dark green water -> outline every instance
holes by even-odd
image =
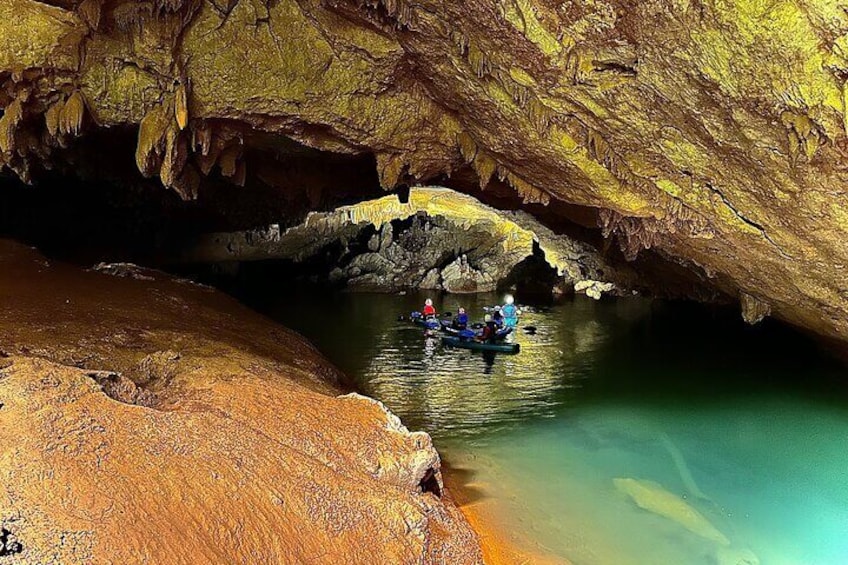
[[[447,349],[396,317],[420,307],[424,296],[288,292],[251,294],[253,305],[309,338],[368,394],[385,402],[411,428],[429,431],[448,460],[480,496],[493,498],[509,526],[543,550],[580,564],[619,563],[649,564],[682,563],[848,564],[848,372],[799,335],[776,325],[750,329],[737,320],[735,313],[679,304],[651,303],[637,299],[596,302],[580,297],[527,313],[521,321],[539,328],[535,336],[520,334],[521,355],[486,357],[476,352]],[[476,313],[498,297],[446,297],[439,310],[455,310],[460,303]]]

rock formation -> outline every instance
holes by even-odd
[[[426,433],[411,433],[378,402],[356,395],[338,396],[337,373],[306,341],[212,291],[150,272],[120,278],[47,262],[33,251],[0,241],[0,444],[0,563],[447,563],[482,563],[476,537],[458,511],[444,496],[439,457]]]
[[[616,236],[628,256],[651,247],[702,272],[727,294],[750,296],[772,315],[838,340],[848,339],[848,298],[843,281],[848,254],[845,157],[848,16],[842,6],[826,0],[784,0],[772,2],[694,0],[600,1],[509,0],[455,2],[444,0],[6,0],[0,7],[0,151],[4,163],[27,181],[43,166],[61,166],[66,147],[98,128],[137,128],[136,168],[190,199],[202,192],[202,179],[210,174],[244,186],[257,174],[274,181],[273,157],[251,162],[245,157],[252,148],[281,153],[286,137],[328,152],[374,155],[382,186],[451,176],[463,191],[511,187],[534,213],[567,205],[583,206],[608,236]]]
[[[547,282],[549,291],[553,288],[583,291],[595,298],[635,286],[638,276],[626,266],[615,267],[594,247],[570,237],[556,234],[523,212],[498,211],[469,196],[439,187],[414,187],[410,191],[407,203],[401,203],[396,195],[342,207],[332,211],[310,213],[302,224],[283,230],[278,225],[240,232],[206,234],[180,246],[172,261],[192,263],[218,263],[278,259],[300,263],[326,255],[316,276],[331,282],[345,282],[349,287],[370,290],[433,289],[456,293],[493,291],[505,284],[521,283],[523,262],[530,260],[549,267],[548,281],[540,281],[539,290]],[[595,279],[614,280],[618,285],[608,282],[599,283]]]

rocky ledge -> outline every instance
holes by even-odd
[[[493,291],[506,286],[517,285],[539,291],[583,291],[599,299],[602,293],[628,293],[641,283],[636,271],[622,260],[616,264],[593,245],[565,235],[556,234],[523,211],[499,211],[472,197],[441,187],[412,187],[405,203],[394,195],[340,207],[330,212],[311,212],[301,224],[282,230],[278,224],[261,229],[202,235],[175,247],[177,252],[171,263],[207,264],[270,260],[286,260],[300,265],[312,264],[304,270],[314,279],[362,290],[395,291],[406,289],[443,290],[452,293]]]
[[[150,271],[122,278],[48,262],[31,250],[0,240],[0,441],[4,447],[0,460],[0,563],[215,562],[242,563],[481,563],[478,539],[454,505],[447,500],[441,478],[439,457],[426,433],[411,433],[378,402],[356,395],[339,395],[338,374],[307,342],[213,291]]]

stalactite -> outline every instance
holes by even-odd
[[[518,176],[511,172],[507,172],[506,178],[509,183],[522,198],[525,204],[541,204],[547,206],[550,202],[550,196],[546,193],[535,187]]]
[[[465,132],[460,132],[457,136],[457,140],[460,151],[461,154],[466,163],[472,163],[477,153],[477,144],[471,136]]]
[[[75,91],[68,99],[62,107],[60,111],[59,120],[59,132],[63,135],[70,135],[77,136],[81,132],[85,111],[85,102],[83,96],[79,91]]]
[[[381,153],[377,155],[377,160],[378,172],[381,186],[386,190],[391,190],[397,185],[405,166],[404,161],[398,155]]]
[[[488,156],[485,152],[478,150],[473,162],[473,165],[478,175],[481,190],[485,189],[495,172],[497,167],[496,161],[492,158]]]
[[[529,101],[529,107],[530,119],[537,131],[543,132],[547,130],[549,127],[553,118],[553,111],[549,108],[537,98],[533,97]]]
[[[491,74],[492,68],[492,64],[487,55],[474,44],[469,44],[467,55],[468,61],[472,69],[479,79]]]
[[[232,144],[221,152],[218,163],[223,176],[231,178],[235,176],[237,169],[237,163],[242,154],[242,147],[237,144]]]
[[[397,29],[415,29],[416,17],[414,7],[406,0],[360,0],[359,5],[366,6],[372,10],[377,10],[381,7],[385,10],[385,14],[393,20],[394,27]]]
[[[215,146],[205,154],[199,154],[195,153],[195,160],[202,174],[207,175],[211,172],[217,162],[221,149]]]
[[[192,137],[192,150],[196,152],[200,148],[200,154],[204,156],[208,155],[209,153],[213,138],[213,134],[211,126],[207,122],[204,121],[194,124],[191,129]]]
[[[531,97],[531,93],[529,89],[513,80],[509,73],[504,71],[496,70],[494,74],[499,83],[503,88],[518,105],[523,107],[526,106]]]
[[[159,173],[164,186],[169,187],[173,187],[175,180],[181,171],[180,162],[180,151],[178,147],[178,139],[179,131],[173,124],[169,124],[164,134],[164,141],[165,149]]]
[[[466,56],[468,51],[469,44],[469,40],[467,36],[460,31],[455,30],[451,30],[450,37],[453,43],[457,48],[461,56]]]
[[[415,19],[415,13],[413,8],[409,3],[404,0],[383,0],[383,3],[386,8],[387,13],[394,18],[401,27],[412,28],[414,27]]]
[[[158,170],[161,164],[161,156],[165,149],[165,137],[172,122],[174,120],[172,102],[167,98],[163,103],[156,106],[147,113],[140,123],[138,140],[136,152],[136,163],[140,171],[147,177],[154,175]]]
[[[60,123],[60,116],[65,101],[60,99],[48,108],[44,115],[47,131],[51,137],[55,138],[59,135]]]
[[[185,6],[190,3],[191,0],[154,0],[156,6],[160,11],[171,12],[177,12]]]
[[[592,129],[589,129],[586,136],[589,155],[596,161],[605,165],[609,157],[611,150],[609,145],[600,133]]]
[[[771,314],[771,308],[769,304],[745,292],[740,292],[740,299],[741,314],[745,322],[751,325],[757,324]]]
[[[128,2],[115,6],[111,11],[111,15],[114,22],[118,29],[125,32],[129,32],[135,30],[139,30],[145,21],[153,16],[153,5],[149,2]]]
[[[201,181],[201,177],[192,166],[185,166],[180,175],[174,180],[173,189],[180,195],[183,200],[193,200],[197,198]]]
[[[78,6],[78,12],[90,29],[97,30],[100,24],[101,16],[101,4],[102,0],[85,0]]]
[[[24,114],[22,101],[16,98],[6,107],[3,115],[0,119],[0,152],[5,153],[11,153],[15,148],[15,134],[18,126],[23,119]]]
[[[187,127],[189,118],[188,107],[188,92],[185,84],[180,83],[177,88],[175,94],[175,119],[180,130],[183,130]]]
[[[655,234],[648,223],[639,218],[626,217],[612,210],[602,209],[599,213],[599,223],[604,238],[609,238],[613,236],[617,236],[620,247],[627,260],[635,260],[639,251],[653,247]]]

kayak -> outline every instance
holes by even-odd
[[[436,330],[440,328],[441,324],[439,320],[430,318],[425,318],[418,312],[414,312],[410,315],[410,319],[413,324],[424,328],[430,330]]]
[[[443,320],[441,329],[446,333],[452,336],[467,339],[478,337],[482,334],[481,328],[476,328],[476,325],[471,327],[476,329],[467,329],[461,330],[453,328],[450,321]],[[498,342],[504,340],[513,330],[513,328],[499,328],[495,334],[495,338]]]
[[[416,318],[418,319],[413,319],[413,323],[418,326],[428,329],[433,330],[439,329],[440,325],[438,321],[434,320],[427,320],[420,318]]]
[[[516,343],[484,343],[469,339],[464,339],[452,336],[441,336],[442,343],[446,346],[476,350],[497,352],[511,354],[519,353],[520,349],[520,345]]]

